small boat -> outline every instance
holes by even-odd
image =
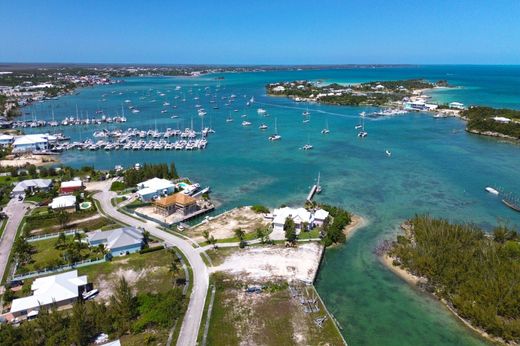
[[[261,108],[260,107],[257,111],[258,114],[261,115],[265,115],[267,112],[265,109]]]
[[[275,118],[275,133],[267,138],[269,139],[267,140],[272,141],[276,141],[281,139],[282,138],[281,135],[278,134],[277,127],[277,118]]]
[[[226,122],[230,123],[228,122],[233,122],[233,118],[230,116],[226,119]]]
[[[250,126],[251,124],[252,123],[248,121],[244,121],[240,124],[243,126]]]
[[[321,134],[329,134],[330,132],[328,124],[328,121],[326,121],[326,125],[324,129],[321,130]]]
[[[306,144],[301,148],[304,150],[309,150],[313,149],[313,146],[310,144]]]
[[[265,130],[269,127],[265,124],[261,124],[259,127],[260,130]]]
[[[389,150],[385,150],[386,155],[389,157],[391,156],[391,152]]]
[[[499,195],[499,191],[491,187],[486,187],[485,190],[486,191],[491,194],[495,195]]]

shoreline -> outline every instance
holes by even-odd
[[[41,155],[29,154],[25,154],[20,156],[9,159],[0,160],[0,167],[16,167],[21,168],[27,165],[43,166],[60,162],[59,157],[61,155]]]
[[[352,214],[351,217],[351,223],[346,226],[343,230],[343,232],[345,235],[347,240],[351,238],[356,232],[358,230],[368,225],[369,223],[367,219],[362,216],[354,214]]]
[[[481,328],[474,325],[469,321],[461,316],[459,314],[454,307],[450,305],[447,300],[438,298],[435,294],[426,292],[416,285],[419,283],[423,283],[427,281],[427,278],[419,277],[411,273],[407,270],[393,264],[394,257],[389,256],[386,252],[378,258],[380,262],[395,275],[404,281],[415,289],[418,289],[422,292],[432,296],[446,308],[461,322],[472,331],[481,337],[489,341],[503,345],[519,345],[516,343],[508,343],[498,337],[491,335]]]

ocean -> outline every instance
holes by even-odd
[[[197,115],[195,104],[200,103],[208,112],[203,121],[217,131],[209,137],[207,150],[193,152],[169,151],[65,152],[61,158],[63,163],[72,166],[90,165],[108,170],[118,164],[129,166],[137,163],[174,161],[180,173],[212,189],[212,196],[219,204],[218,213],[240,205],[260,204],[276,207],[282,204],[299,205],[303,203],[310,188],[320,172],[323,192],[316,197],[318,201],[339,205],[368,219],[369,223],[344,245],[327,251],[317,283],[317,289],[342,326],[345,338],[350,345],[481,345],[487,343],[467,329],[438,302],[406,284],[381,265],[373,252],[379,241],[394,238],[402,221],[416,214],[428,214],[458,222],[473,222],[489,230],[500,223],[519,228],[520,214],[504,206],[497,197],[486,194],[485,186],[499,186],[507,191],[520,193],[520,145],[464,132],[465,124],[461,119],[435,119],[424,113],[365,120],[368,137],[360,140],[354,127],[359,123],[359,112],[375,110],[370,107],[347,107],[300,103],[288,99],[265,96],[265,83],[305,79],[325,82],[356,83],[367,81],[422,78],[434,81],[444,79],[457,88],[430,91],[433,100],[440,102],[460,101],[467,105],[485,105],[520,109],[520,66],[407,66],[406,67],[229,73],[192,78],[180,77],[154,77],[128,78],[119,84],[80,89],[79,94],[37,104],[24,110],[33,112],[40,119],[50,119],[52,106],[57,120],[76,114],[76,105],[83,118],[101,109],[108,115],[121,114],[121,105],[126,109],[127,124],[69,127],[59,130],[75,140],[91,138],[94,130],[119,128],[160,129],[189,127],[193,118],[195,128],[201,129],[202,119]],[[213,110],[206,92],[214,95],[218,84],[219,110]],[[274,131],[275,118],[282,141],[270,143],[266,138]],[[232,107],[226,107],[221,96],[237,95]],[[302,114],[308,107],[311,122],[304,123]],[[261,117],[256,113],[259,107],[267,110],[269,117]],[[310,152],[299,149],[308,142],[315,147]],[[329,136],[319,133],[327,122],[330,129]],[[240,126],[245,113],[252,126]],[[141,113],[132,113],[126,108],[130,104],[139,109]],[[253,95],[256,100],[251,107],[244,105]],[[264,132],[257,129],[262,122],[270,128]],[[230,115],[235,121],[225,122]],[[391,150],[391,158],[384,153]]]

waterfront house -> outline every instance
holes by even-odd
[[[325,220],[329,217],[329,212],[323,209],[317,209],[314,213],[314,223],[313,221],[314,226],[319,227],[320,227],[324,224]]]
[[[141,250],[144,243],[144,238],[142,233],[143,232],[136,228],[125,227],[127,228],[121,228],[105,231],[100,231],[100,230],[88,233],[87,240],[90,246],[99,246],[101,243],[112,256],[121,256],[132,253],[138,252]]]
[[[196,199],[186,194],[182,193],[175,193],[175,194],[165,197],[159,199],[154,202],[155,209],[155,213],[166,217],[176,212],[181,212],[179,213],[185,216],[191,214],[195,212],[199,209]]]
[[[159,197],[171,194],[175,191],[175,185],[171,181],[164,179],[157,178],[155,177],[144,182],[137,184],[138,189],[137,194],[142,202],[150,201]]]
[[[13,149],[13,152],[25,152],[39,150],[48,150],[50,141],[55,141],[57,138],[48,134],[30,134],[21,136],[15,138],[12,145]]]
[[[72,195],[67,195],[65,196],[60,196],[53,199],[52,201],[49,205],[50,208],[54,210],[65,210],[70,212],[74,212],[76,209],[76,196]]]
[[[296,227],[296,233],[299,234],[301,230],[306,230],[312,227],[314,219],[313,215],[309,211],[304,208],[296,208],[285,207],[273,210],[273,231],[282,232],[284,231],[284,226],[287,218],[291,218],[294,222]]]
[[[448,106],[453,109],[458,109],[463,110],[465,108],[463,103],[457,102],[450,102]]]
[[[77,270],[35,279],[31,286],[33,295],[13,300],[8,314],[7,319],[10,320],[16,317],[31,316],[36,316],[41,307],[49,307],[55,304],[57,308],[76,302],[82,293],[91,289],[86,275],[78,277]]]
[[[61,183],[60,188],[60,193],[63,194],[71,194],[84,188],[83,182],[80,180],[74,180],[70,181],[66,181]]]
[[[0,146],[5,147],[9,146],[13,143],[14,139],[14,136],[9,135],[5,134],[1,134],[3,135],[0,135]]]
[[[53,184],[52,180],[48,179],[28,179],[17,183],[13,189],[11,193],[12,196],[16,196],[23,195],[28,192],[31,193],[37,191],[48,191],[52,188]]]
[[[493,117],[493,120],[497,122],[506,124],[511,122],[512,120],[509,118],[504,117],[500,117],[496,116],[497,117]]]

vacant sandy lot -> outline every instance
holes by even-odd
[[[204,241],[203,232],[207,230],[216,239],[225,239],[235,237],[234,230],[240,228],[247,233],[255,232],[257,228],[265,227],[269,224],[264,218],[263,214],[257,214],[249,207],[239,207],[231,210],[202,223],[188,230],[187,235],[198,241]]]
[[[59,162],[58,157],[54,156],[38,155],[27,154],[29,155],[25,155],[10,159],[0,160],[0,166],[12,166],[19,167],[24,166],[28,164],[31,164],[36,166],[40,166],[49,164],[55,162]]]
[[[223,263],[213,268],[213,271],[222,271],[245,279],[262,280],[284,279],[289,281],[294,280],[300,280],[312,283],[317,272],[323,248],[322,244],[312,243],[301,244],[294,248],[286,248],[282,246],[256,247],[250,247],[242,250],[238,250],[227,257]]]

